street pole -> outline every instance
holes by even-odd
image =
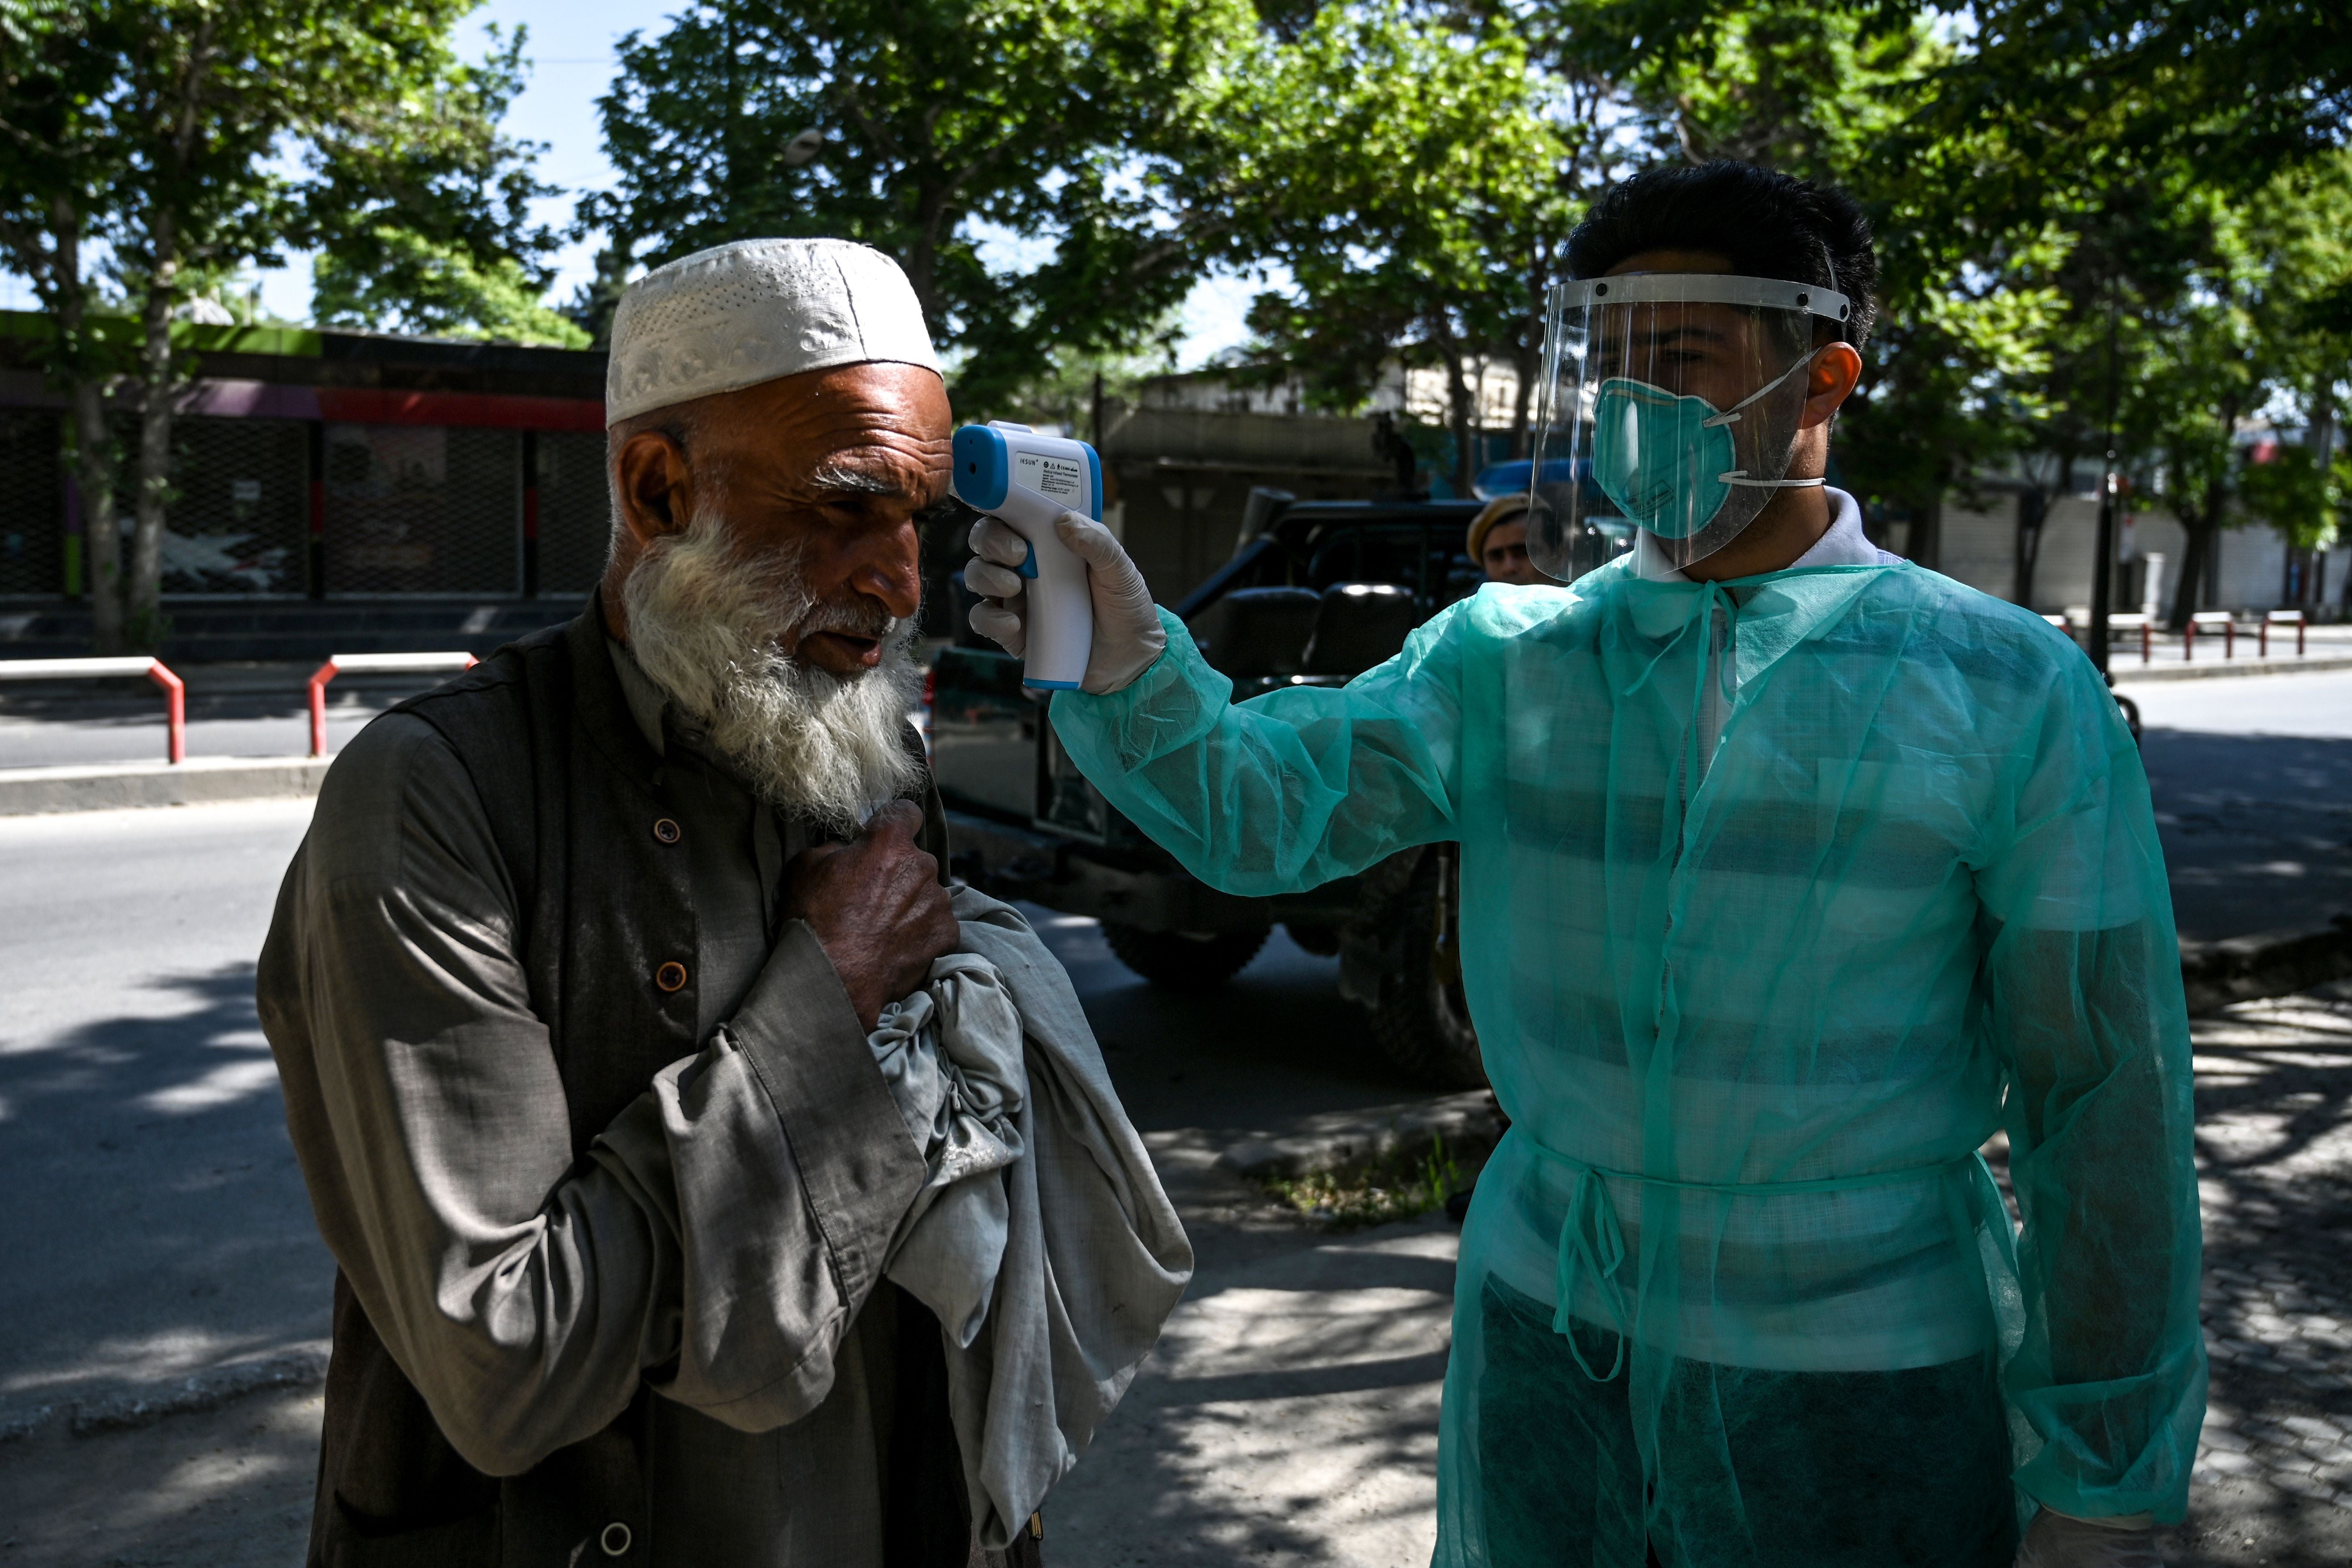
[[[2114,681],[2109,667],[2109,639],[2113,580],[2116,568],[2117,476],[2117,433],[2119,386],[2117,358],[2118,313],[2111,287],[2109,355],[2105,464],[2096,532],[2088,651],[2095,667],[2110,687]]]

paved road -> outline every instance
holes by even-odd
[[[2196,1024],[2199,1155],[2207,1271],[2204,1312],[2212,1372],[2209,1414],[2192,1488],[2190,1518],[2174,1542],[2177,1563],[2317,1568],[2352,1563],[2352,981],[2308,996],[2242,1004]]]
[[[2352,914],[2352,672],[2125,685],[2142,710],[2144,750],[2183,936],[2210,939],[2266,930],[2320,926],[2338,913]]]
[[[0,1412],[61,1399],[107,1399],[153,1388],[173,1376],[281,1353],[323,1335],[331,1273],[309,1215],[283,1126],[273,1067],[252,1008],[252,968],[279,875],[308,820],[307,801],[0,820]]]

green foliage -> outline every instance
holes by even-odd
[[[1253,35],[1254,15],[1236,0],[702,0],[681,10],[660,34],[625,39],[620,77],[600,105],[618,187],[586,204],[585,216],[611,232],[615,257],[654,265],[714,244],[759,235],[835,235],[875,245],[904,266],[938,340],[954,356],[959,398],[978,404],[1008,397],[1053,350],[1132,350],[1182,300],[1213,237],[1208,217],[1176,193],[1171,170],[1201,171],[1205,108],[1224,96],[1229,57]],[[982,248],[989,236],[1051,237],[1050,255],[1024,270],[992,266]]]
[[[1450,1197],[1471,1186],[1476,1169],[1466,1172],[1439,1134],[1418,1159],[1391,1156],[1346,1169],[1271,1180],[1265,1184],[1269,1194],[1297,1212],[1342,1228],[1356,1228],[1411,1218],[1444,1207]]]
[[[459,244],[435,241],[410,229],[386,225],[373,235],[377,246],[365,271],[349,264],[346,246],[322,252],[314,263],[314,315],[321,326],[380,327],[436,336],[571,348],[587,347],[590,334],[545,301],[543,280],[510,256],[485,267]]]
[[[1248,319],[1257,340],[1249,356],[1265,377],[1298,376],[1314,403],[1344,411],[1362,406],[1393,359],[1444,367],[1455,434],[1454,483],[1465,488],[1474,462],[1471,436],[1473,361],[1499,356],[1532,371],[1540,347],[1543,296],[1573,213],[1556,183],[1573,144],[1553,122],[1551,95],[1516,30],[1496,18],[1469,26],[1394,4],[1323,8],[1292,43],[1269,44],[1225,110],[1230,260],[1284,265],[1294,281],[1290,293],[1260,295]]]
[[[461,64],[440,38],[425,47],[396,90],[356,98],[319,126],[308,159],[314,176],[301,194],[307,235],[318,249],[314,313],[320,324],[383,327],[451,336],[579,346],[587,337],[544,303],[550,256],[563,236],[530,218],[530,203],[557,191],[538,180],[531,165],[543,148],[507,138],[499,128],[524,80],[525,29],[503,38],[494,26],[492,52],[479,64]]]
[[[1058,347],[1051,350],[1029,377],[1007,388],[998,403],[983,405],[970,402],[959,407],[959,417],[1009,417],[1034,425],[1053,424],[1093,441],[1098,400],[1108,421],[1110,404],[1135,406],[1149,378],[1174,370],[1172,341],[1180,328],[1180,319],[1171,316],[1159,324],[1150,348],[1141,352],[1092,351]]]
[[[2253,517],[2276,528],[2293,546],[2305,549],[2327,548],[2337,542],[2341,512],[2347,497],[2352,495],[2352,462],[2337,452],[2323,471],[2316,451],[2308,445],[2280,446],[2267,463],[2247,462],[2239,476],[2239,489],[2247,512]]]
[[[2279,167],[2342,146],[2352,101],[2352,16],[2332,0],[1978,0],[1967,9],[1975,26],[1969,47],[1918,104],[1922,137],[1965,141],[1997,125],[2011,155],[1981,170],[1994,200],[2009,203],[2067,190],[2084,178],[2103,182],[2119,172],[2183,164],[2218,188],[2241,191],[2259,186]]]

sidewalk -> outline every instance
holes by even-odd
[[[2259,640],[2252,631],[2242,628],[2234,640],[2234,651],[2219,632],[2198,632],[2192,649],[2182,637],[2159,631],[2150,636],[2149,657],[2143,661],[2137,632],[2119,629],[2112,637],[2109,668],[2117,684],[2352,669],[2352,624],[2326,624],[2305,628],[2305,653],[2296,654],[2294,627],[2271,627],[2268,654],[2258,653]],[[2075,632],[2079,643],[2086,633]]]
[[[2209,1413],[2192,1486],[2191,1512],[2168,1562],[2204,1564],[2337,1565],[2352,1561],[2352,981],[2295,997],[2239,1004],[2196,1024],[2200,1193],[2205,1229],[2205,1322],[2212,1371]]]

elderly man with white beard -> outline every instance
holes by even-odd
[[[291,1137],[339,1270],[312,1564],[820,1564],[826,1568],[950,1568],[1039,1561],[1032,1531],[982,1551],[950,1420],[939,1320],[884,1273],[927,1167],[867,1037],[959,943],[940,812],[912,728],[919,519],[948,496],[950,410],[919,308],[901,273],[877,252],[835,241],[763,241],[706,251],[648,275],[619,306],[607,402],[614,529],[610,567],[587,612],[378,718],[339,758],[286,882],[259,972],[260,1011],[283,1077]]]

